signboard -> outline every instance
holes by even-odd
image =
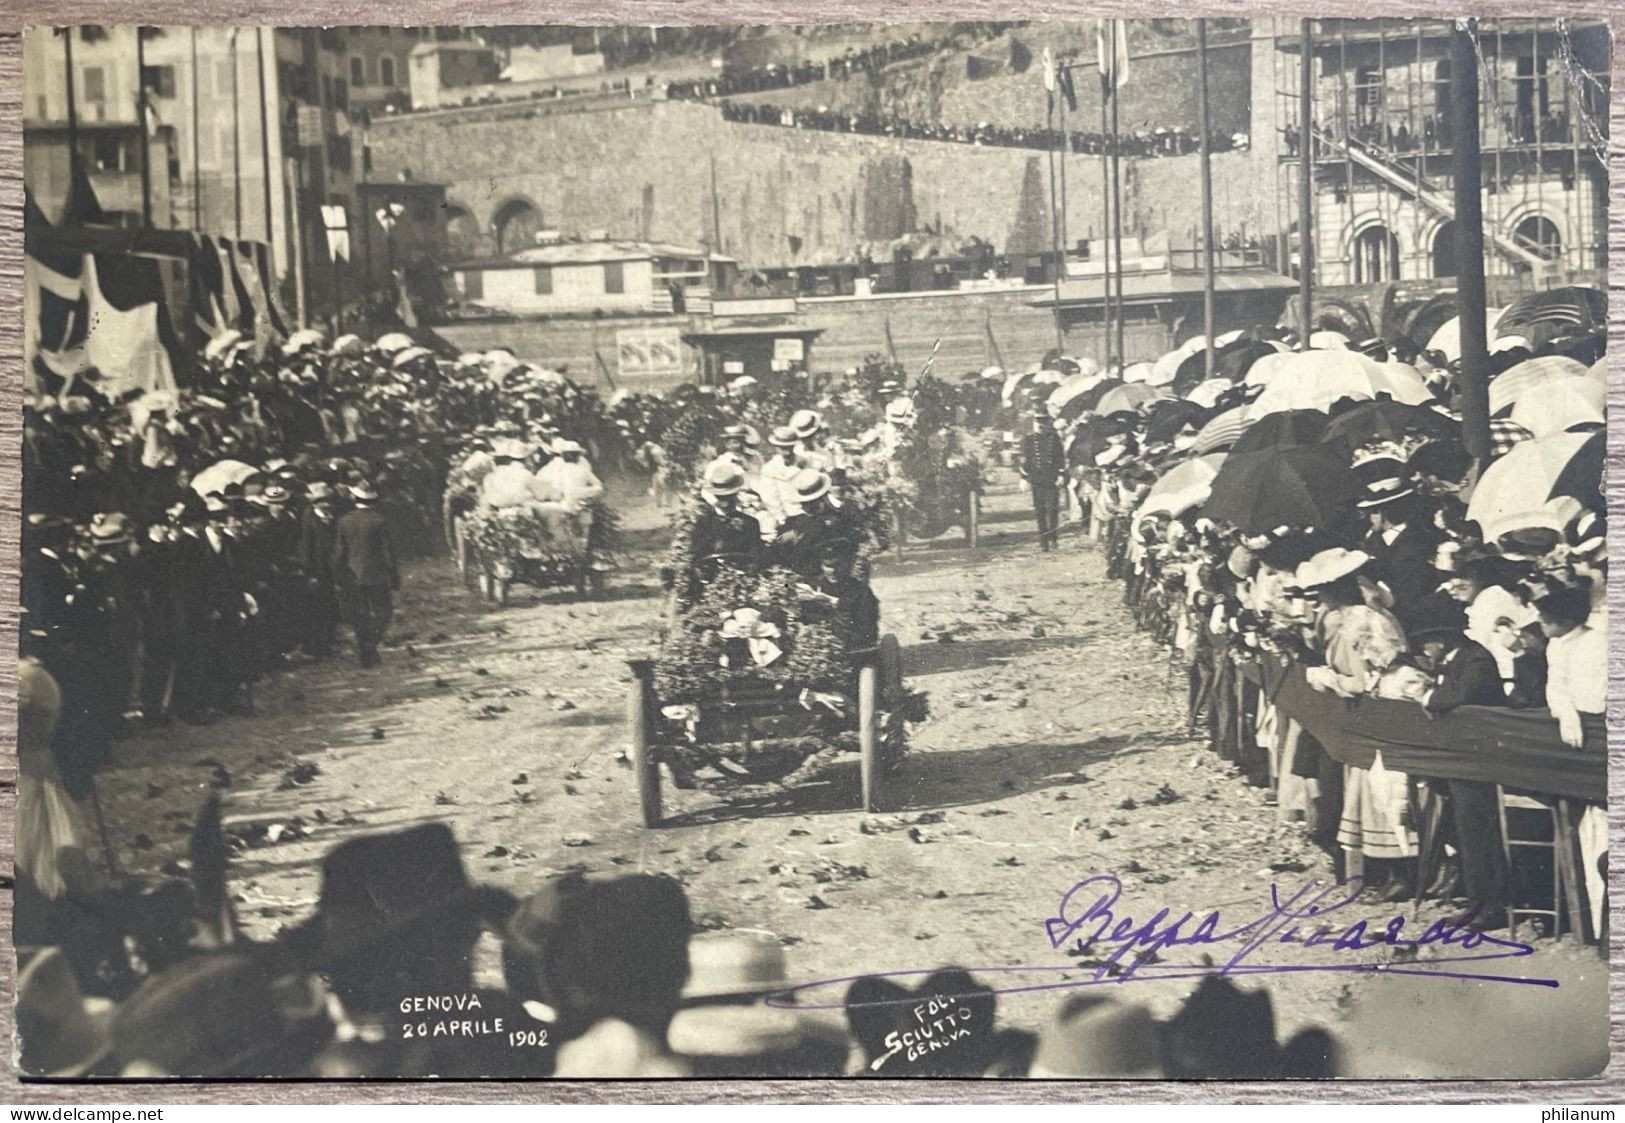
[[[803,338],[775,338],[774,343],[774,349],[773,356],[775,363],[793,363],[805,361],[805,347]]]
[[[723,373],[726,375],[744,375],[745,365],[742,360],[725,360],[723,364]]]
[[[325,132],[321,106],[302,105],[298,107],[296,123],[298,144],[302,147],[320,147],[324,144]]]
[[[683,375],[683,349],[678,326],[622,329],[616,333],[618,375],[625,378],[675,378]]]

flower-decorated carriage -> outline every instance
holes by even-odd
[[[600,500],[576,509],[552,503],[503,508],[477,507],[459,518],[456,536],[465,582],[489,600],[505,606],[511,586],[519,582],[536,588],[573,587],[579,596],[600,595],[610,563],[615,523],[614,513]]]
[[[770,783],[792,788],[840,755],[858,753],[863,809],[873,811],[882,803],[884,781],[905,755],[907,724],[925,717],[925,697],[906,688],[899,641],[879,631],[879,605],[869,586],[866,559],[885,544],[885,528],[876,522],[885,510],[875,497],[851,492],[847,503],[860,544],[842,538],[813,566],[735,554],[689,557],[690,534],[680,522],[670,568],[677,580],[656,656],[632,661],[633,680],[628,705],[630,751],[645,827],[661,825],[662,768],[680,789]]]

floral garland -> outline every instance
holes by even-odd
[[[951,427],[929,428],[922,422],[909,432],[898,448],[893,461],[895,471],[891,474],[893,499],[903,507],[908,531],[914,537],[933,538],[963,523],[968,497],[981,488],[981,467],[977,460],[963,450],[959,433]]]
[[[543,512],[530,507],[478,509],[470,514],[465,525],[467,540],[486,558],[500,564],[522,559],[548,566],[572,566],[584,563],[588,553],[591,531],[584,512],[579,513],[555,510]]]
[[[662,644],[655,663],[655,692],[664,704],[680,704],[715,698],[725,686],[765,685],[848,694],[853,671],[847,654],[855,647],[844,622],[833,618],[816,622],[802,619],[800,578],[790,570],[772,566],[759,572],[725,565],[702,588],[694,603],[683,611]],[[751,652],[750,639],[769,640],[779,654],[763,660],[766,651]],[[743,635],[754,624],[762,634]]]

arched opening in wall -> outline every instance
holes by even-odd
[[[1521,221],[1514,230],[1515,241],[1524,249],[1536,254],[1544,260],[1549,262],[1558,260],[1562,254],[1561,234],[1555,224],[1543,216],[1533,215]],[[1529,265],[1520,262],[1519,271],[1529,271]]]
[[[1435,277],[1454,277],[1458,273],[1456,240],[1457,236],[1457,224],[1453,219],[1440,225],[1434,236],[1431,254],[1432,267],[1431,274]]]
[[[477,220],[469,210],[459,205],[449,204],[444,209],[444,220],[447,251],[454,260],[476,257],[479,253],[481,234]]]
[[[506,202],[499,208],[493,221],[497,254],[510,254],[535,245],[536,234],[543,229],[541,213],[535,206],[523,199],[514,199]]]
[[[1399,279],[1399,246],[1397,237],[1384,226],[1374,225],[1364,229],[1356,236],[1353,247],[1354,265],[1354,279],[1357,284]]]

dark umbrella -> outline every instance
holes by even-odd
[[[1572,457],[1559,473],[1552,487],[1550,497],[1572,496],[1588,504],[1595,504],[1600,497],[1605,454],[1607,450],[1606,430],[1598,430]]]
[[[1126,384],[1120,379],[1109,378],[1070,399],[1062,406],[1059,415],[1063,418],[1069,420],[1076,418],[1088,411],[1092,411],[1098,402],[1110,391]]]
[[[1459,304],[1455,294],[1440,294],[1411,307],[1398,324],[1392,325],[1392,330],[1385,331],[1385,335],[1402,334],[1425,345],[1443,326],[1459,315]],[[1385,329],[1389,329],[1391,325],[1385,324]]]
[[[1495,331],[1497,337],[1512,335],[1524,336],[1537,349],[1555,339],[1586,335],[1606,326],[1606,297],[1595,289],[1580,287],[1567,287],[1528,294],[1512,302],[1497,321]]]
[[[1279,526],[1324,528],[1337,525],[1348,517],[1361,491],[1342,452],[1334,445],[1265,449],[1245,453],[1232,451],[1215,477],[1203,512],[1215,520],[1229,522],[1246,534],[1263,534]]]
[[[1170,389],[1177,396],[1182,396],[1208,378],[1205,350],[1198,350],[1183,360],[1177,369]]]
[[[1169,442],[1187,423],[1193,424],[1199,428],[1210,412],[1195,402],[1182,399],[1163,399],[1149,404],[1147,408],[1148,419],[1146,438],[1149,443]]]
[[[1328,424],[1327,415],[1317,410],[1285,410],[1267,415],[1251,425],[1234,444],[1231,451],[1235,454],[1265,450],[1317,445],[1325,438]]]
[[[1214,371],[1214,377],[1226,377],[1234,381],[1240,381],[1255,362],[1265,355],[1277,353],[1277,349],[1260,341],[1243,338],[1232,342],[1219,350]]]
[[[1111,436],[1130,432],[1129,427],[1112,418],[1092,416],[1084,420],[1075,433],[1070,446],[1070,462],[1093,466],[1095,458],[1109,445]]]
[[[1411,433],[1447,439],[1459,433],[1459,425],[1432,408],[1402,404],[1391,399],[1380,399],[1360,403],[1331,419],[1325,428],[1325,440],[1342,439],[1351,447],[1356,448],[1373,441],[1398,440]]]

